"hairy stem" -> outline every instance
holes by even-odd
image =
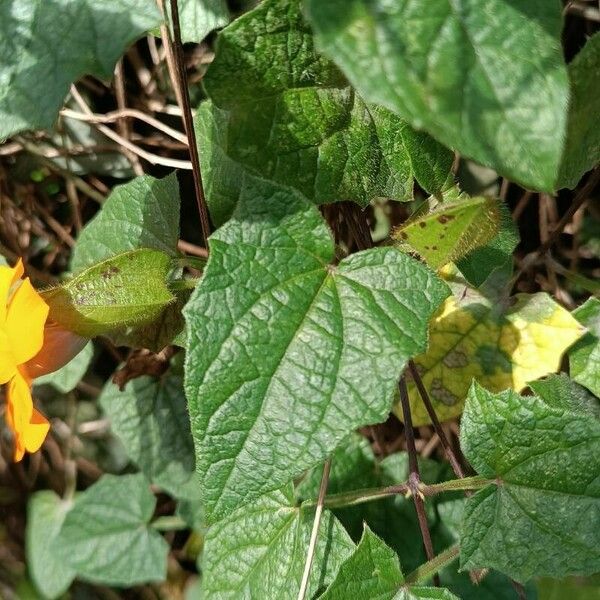
[[[358,505],[387,498],[399,494],[414,494],[408,481],[399,484],[377,488],[366,488],[331,495],[324,498],[324,508],[332,509]],[[474,491],[498,482],[478,476],[473,476],[429,485],[419,481],[418,490],[421,495],[427,497],[450,491],[465,490]],[[316,506],[316,501],[308,500],[303,503],[304,507]]]
[[[420,529],[427,558],[430,560],[434,557],[432,542],[425,511],[423,496],[419,488],[420,478],[411,413],[407,389],[405,380],[403,375],[399,382],[399,386],[400,396],[405,428],[405,435],[408,454],[409,466],[409,478],[408,483],[412,494]],[[439,577],[434,576],[434,584],[439,586]]]
[[[415,585],[413,584],[422,583],[435,576],[442,569],[450,564],[459,556],[460,550],[459,545],[455,544],[419,567],[407,576],[405,580],[406,584]]]

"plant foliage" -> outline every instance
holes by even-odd
[[[14,264],[20,254],[50,311],[45,330],[67,332],[84,350],[61,368],[32,381],[24,363],[21,375],[53,426],[41,453],[9,469],[0,458],[0,502],[27,508],[23,565],[16,569],[17,597],[90,598],[111,588],[133,588],[133,596],[179,598],[191,571],[197,579],[186,599],[413,600],[536,598],[536,589],[565,588],[600,572],[600,318],[597,207],[600,149],[600,36],[592,18],[574,44],[566,15],[582,6],[557,0],[264,0],[260,2],[103,0],[2,0],[0,6],[0,139],[12,138],[0,155],[0,170],[11,175],[1,186],[0,264]],[[4,330],[16,279],[0,289],[0,360],[12,356]],[[10,427],[0,437],[7,458],[19,415],[10,400],[0,405]],[[18,546],[20,516],[0,529],[0,538]],[[211,221],[211,231],[199,230],[196,210]],[[20,152],[38,162],[18,164]]]

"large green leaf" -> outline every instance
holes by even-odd
[[[72,505],[72,501],[64,501],[51,490],[43,490],[36,493],[29,498],[26,533],[26,550],[28,571],[31,579],[43,598],[56,598],[62,595],[70,585],[76,574],[68,562],[64,561],[59,553],[61,548],[57,541],[64,520]]]
[[[139,248],[150,248],[162,251],[170,255],[175,255],[179,232],[179,189],[176,174],[172,174],[162,179],[156,179],[150,176],[139,176],[126,184],[115,187],[97,215],[87,224],[79,236],[73,254],[71,265],[72,271],[77,272],[122,252]]]
[[[161,251],[148,249],[139,249],[123,253],[90,267],[62,285],[44,292],[43,297],[50,309],[49,317],[67,329],[85,337],[91,337],[121,330],[129,326],[137,326],[153,322],[175,298],[167,286],[167,276],[171,267],[171,258]]]
[[[318,600],[415,600],[419,599],[458,600],[452,593],[445,589],[426,587],[407,587],[397,554],[365,526],[362,538],[353,553],[341,566],[334,580]]]
[[[574,380],[586,387],[600,398],[600,300],[596,298],[589,298],[584,304],[573,312],[578,321],[588,328],[588,333],[572,347],[569,353],[570,373]]]
[[[405,118],[415,127],[425,129],[441,142],[529,187],[550,191],[554,189],[566,131],[569,82],[560,44],[562,4],[557,0],[487,0],[465,0],[459,3],[449,0],[403,0],[396,2],[381,0],[308,0],[309,16],[316,33],[319,47],[339,65],[365,100],[383,105]]]
[[[354,91],[334,65],[314,52],[312,32],[304,20],[299,0],[265,0],[258,7],[235,21],[219,35],[215,59],[203,80],[212,103],[202,107],[199,113],[202,155],[209,175],[219,170],[218,163],[226,156],[261,176],[295,187],[316,203],[351,199],[365,206],[375,196],[389,196],[398,200],[411,199],[414,178],[431,193],[439,191],[445,184],[452,162],[452,154],[425,134],[415,132],[402,120],[387,110],[364,102]],[[208,195],[212,209],[218,200]]]
[[[470,391],[462,421],[461,442],[465,455],[479,474],[494,481],[467,500],[461,537],[461,569],[493,567],[522,582],[534,576],[549,575],[559,577],[570,574],[589,574],[597,571],[600,563],[600,530],[595,524],[600,523],[600,421],[587,410],[564,398],[561,406],[559,396],[553,395],[549,402],[542,396],[521,396],[512,391],[493,394],[474,383]]]
[[[105,475],[96,483],[78,496],[66,517],[60,534],[61,554],[82,579],[109,585],[130,586],[138,583],[164,580],[166,576],[166,565],[169,546],[158,532],[147,526],[155,509],[155,499],[144,476],[139,474],[121,476]]]
[[[240,600],[261,599],[293,600],[297,598],[305,562],[315,510],[295,506],[291,484],[282,489],[271,493],[248,505],[242,507],[210,528],[206,538],[202,564],[203,580],[203,598]],[[320,524],[313,564],[306,597],[311,598],[318,588],[330,582],[341,563],[352,552],[353,544],[342,527],[329,511],[324,511]]]
[[[3,58],[0,68],[0,140],[23,130],[52,127],[71,83],[84,74],[90,74],[105,79],[111,79],[116,62],[129,44],[160,22],[160,16],[155,4],[146,0],[104,0],[100,2],[93,0],[5,0],[0,5],[0,54]]]
[[[566,139],[562,162],[559,174],[557,188],[567,187],[571,188],[575,187],[584,173],[595,166],[600,160],[600,33],[596,33],[587,42],[584,47],[569,65],[568,70],[572,88]]]
[[[457,564],[453,563],[440,571],[440,577],[441,585],[447,588],[462,600],[515,600],[516,593],[514,583],[509,577],[495,570],[488,570],[484,577],[473,582],[471,578],[471,573],[457,570]],[[464,510],[467,499],[462,491],[438,495],[435,500],[435,509],[438,515],[438,521],[431,530],[431,534],[435,553],[441,552],[446,548],[460,541]],[[530,582],[524,586],[527,600],[538,600],[534,582]]]
[[[175,490],[188,481],[194,472],[194,450],[182,381],[182,377],[174,374],[169,374],[159,379],[145,376],[129,381],[122,392],[111,382],[107,383],[99,398],[100,405],[111,421],[111,428],[124,445],[130,458],[145,473],[149,480],[169,490]]]
[[[186,385],[199,471],[203,477],[207,511],[216,517],[288,481],[324,459],[355,427],[384,420],[388,415],[397,381],[408,359],[426,347],[428,319],[447,294],[447,288],[427,267],[392,247],[377,248],[354,255],[333,266],[334,250],[331,235],[316,208],[291,189],[274,186],[271,182],[246,177],[234,217],[210,238],[211,254],[205,273],[185,310],[188,334],[188,351],[186,359]]]

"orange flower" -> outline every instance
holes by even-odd
[[[34,452],[39,449],[45,438],[49,429],[49,424],[46,418],[34,408],[31,393],[31,378],[24,365],[39,353],[42,347],[44,338],[44,327],[49,310],[47,305],[33,287],[28,278],[21,280],[24,270],[20,260],[14,268],[0,266],[0,384],[7,384],[7,401],[6,420],[15,437],[14,460],[20,462],[25,452]]]

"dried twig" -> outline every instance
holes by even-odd
[[[177,130],[168,126],[157,119],[136,109],[127,108],[114,111],[102,115],[96,114],[89,115],[77,112],[70,109],[64,109],[59,113],[64,117],[70,118],[89,123],[109,123],[121,120],[125,117],[135,118],[148,124],[165,134],[187,146],[187,138],[184,134]]]
[[[125,148],[131,151],[152,164],[184,169],[188,170],[192,170],[192,165],[189,161],[185,161],[159,156],[146,151],[127,140],[108,127],[98,123],[93,125],[107,137],[118,143]],[[73,84],[71,87],[71,93],[83,112],[92,117],[93,113],[82,97]]]

